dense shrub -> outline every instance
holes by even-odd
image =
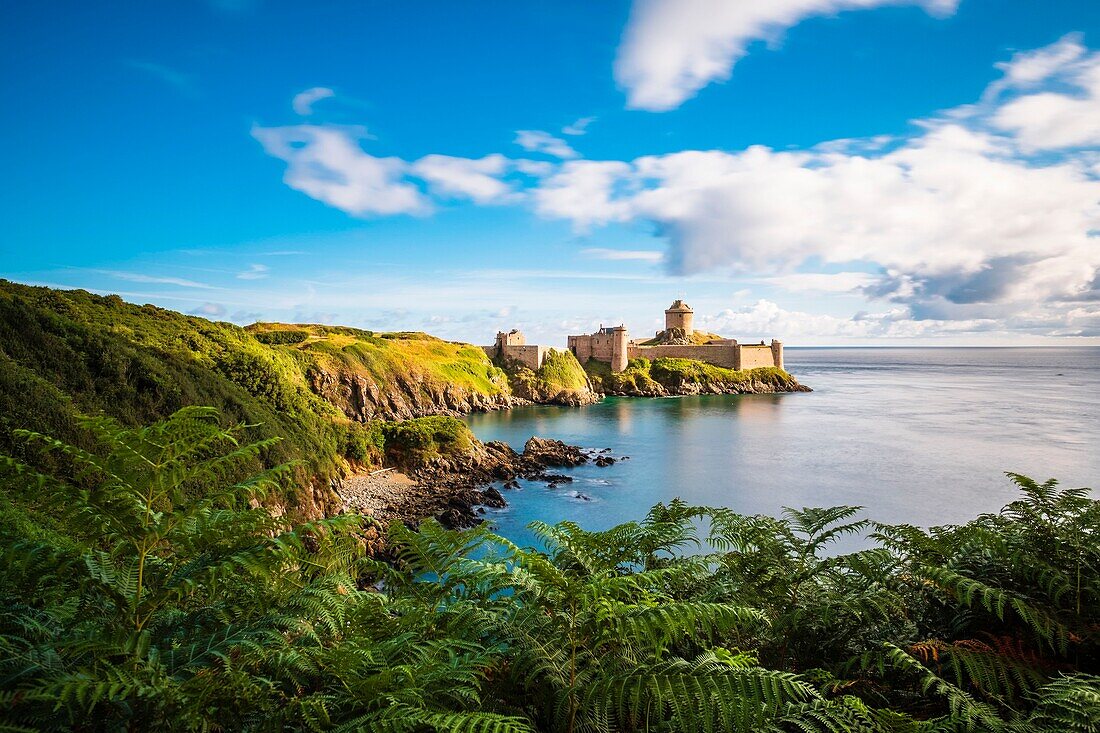
[[[309,335],[307,331],[301,330],[270,330],[266,331],[254,331],[253,334],[256,339],[262,343],[270,345],[290,345],[303,343],[308,339]]]
[[[392,423],[383,423],[381,427],[387,459],[395,465],[411,469],[427,465],[440,456],[469,452],[474,444],[474,437],[465,424],[456,418],[445,416],[432,416]]]
[[[385,451],[385,441],[382,423],[376,422],[365,424],[350,422],[346,425],[341,446],[341,454],[348,458],[358,462],[373,465],[381,465]]]

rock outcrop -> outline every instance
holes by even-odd
[[[308,384],[313,392],[338,408],[350,418],[358,422],[367,422],[373,420],[402,420],[433,415],[461,416],[475,412],[483,412],[530,404],[530,401],[512,395],[505,384],[500,392],[493,394],[464,389],[452,384],[441,385],[409,375],[395,375],[390,383],[384,385],[364,375],[346,371],[332,371],[314,366],[307,373]]]
[[[592,461],[601,466],[611,465],[615,460],[600,452],[590,451],[555,440],[532,437],[520,454],[503,442],[475,443],[469,452],[441,456],[427,465],[404,474],[392,469],[351,476],[335,483],[333,488],[345,501],[345,510],[368,514],[383,524],[396,520],[414,526],[426,517],[435,517],[447,528],[462,528],[482,522],[480,507],[500,508],[507,505],[505,495],[492,484],[500,484],[505,490],[519,488],[518,479],[545,482],[549,488],[572,481],[572,477],[548,472],[550,468],[573,467]]]

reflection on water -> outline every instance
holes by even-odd
[[[511,505],[495,515],[500,532],[525,542],[531,538],[522,528],[532,518],[552,522],[569,519],[594,529],[641,517],[652,504],[678,496],[689,502],[728,506],[740,512],[777,514],[783,506],[859,504],[878,520],[926,525],[963,521],[980,512],[995,511],[1015,494],[1001,472],[1011,470],[1040,478],[1059,477],[1065,484],[1100,486],[1100,347],[1063,349],[788,349],[788,368],[816,391],[808,394],[687,397],[664,399],[610,398],[597,405],[580,408],[535,407],[469,416],[468,423],[481,440],[505,440],[518,449],[531,434],[555,438],[632,457],[607,468],[584,466],[571,471],[575,483],[552,491],[537,483],[506,495]]]

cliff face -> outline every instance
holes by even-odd
[[[504,391],[489,394],[450,384],[442,385],[425,380],[419,375],[396,375],[384,385],[361,373],[313,365],[306,373],[310,388],[321,397],[341,410],[347,417],[358,422],[367,422],[373,420],[402,420],[433,415],[459,416],[474,412],[509,408],[527,402]]]
[[[259,340],[274,343],[272,347],[292,354],[301,365],[310,389],[350,419],[359,422],[375,420],[401,420],[432,415],[460,415],[472,412],[505,408],[523,402],[514,398],[506,374],[492,364],[482,349],[466,344],[446,341],[418,332],[378,333],[337,326],[270,324],[251,325],[248,330]]]

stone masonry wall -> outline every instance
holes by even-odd
[[[494,345],[481,347],[491,359],[496,358],[499,352],[506,360],[515,361],[533,370],[537,370],[541,366],[550,347],[534,345],[510,345],[500,346]]]
[[[733,369],[738,368],[737,359],[738,344],[709,344],[705,345],[668,345],[646,346],[630,346],[628,353],[630,358],[644,357],[650,360],[663,357],[672,358],[694,359],[722,367]]]
[[[772,350],[770,346],[762,345],[741,345],[741,352],[740,369],[750,369],[760,367],[768,367],[775,366]]]
[[[506,359],[516,361],[533,370],[537,370],[542,364],[549,347],[534,345],[524,345],[514,346],[504,346],[504,355]]]

